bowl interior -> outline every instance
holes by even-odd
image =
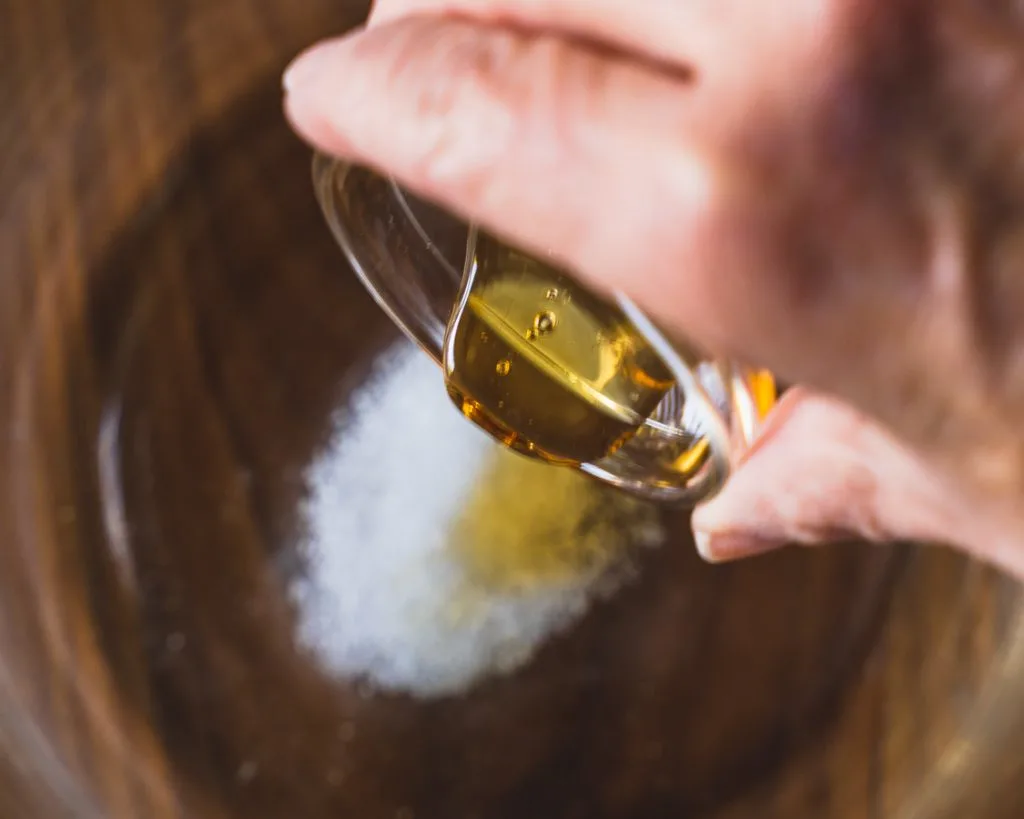
[[[421,364],[347,268],[313,201],[307,152],[281,120],[276,72],[294,50],[338,24],[333,3],[315,3],[291,18],[284,3],[224,2],[188,5],[182,45],[197,80],[188,91],[138,88],[137,74],[110,73],[94,115],[65,125],[71,135],[102,147],[109,192],[86,155],[25,174],[21,189],[37,191],[15,217],[2,211],[21,294],[0,361],[8,473],[0,482],[0,531],[12,545],[0,566],[2,738],[33,738],[21,762],[42,777],[18,786],[24,798],[87,805],[110,816],[382,817],[898,817],[955,747],[1015,633],[1018,588],[998,575],[942,550],[911,547],[793,550],[729,568],[705,566],[694,555],[686,515],[633,504],[559,469],[524,467],[467,436],[430,363]],[[583,529],[615,547],[610,569],[595,571],[594,540],[555,566],[546,548],[580,543]],[[150,60],[138,42],[118,52],[110,33],[107,62]],[[476,509],[457,550],[445,519]],[[186,123],[175,142],[155,126],[174,110]],[[120,10],[156,27],[156,2]],[[74,77],[83,59],[68,44],[65,70]],[[568,498],[565,516],[552,510],[549,497]],[[52,227],[74,224],[76,239]]]

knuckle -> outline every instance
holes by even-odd
[[[405,155],[411,157],[410,174],[433,189],[458,199],[462,205],[496,211],[511,194],[508,186],[522,187],[521,173],[526,172],[550,181],[565,170],[565,156],[570,144],[593,119],[611,81],[603,61],[553,36],[527,34],[465,21],[422,19],[408,22],[404,37],[395,44],[385,82],[400,98],[409,123]]]
[[[851,470],[844,480],[844,494],[848,499],[847,509],[849,530],[872,542],[882,542],[890,536],[886,523],[881,519],[879,499],[879,481],[874,471],[862,464]]]
[[[831,542],[842,539],[858,538],[871,542],[881,542],[889,538],[890,533],[879,513],[877,477],[868,469],[853,466],[804,497],[795,510],[791,522],[791,534],[797,542],[808,544]]]
[[[391,63],[390,87],[403,89],[406,110],[412,122],[408,137],[416,141],[408,154],[414,158],[412,173],[424,182],[446,189],[457,187],[462,194],[479,192],[487,173],[507,150],[523,101],[518,77],[522,72],[523,49],[519,37],[511,33],[485,29],[467,22],[445,21],[423,21],[417,26],[411,26],[407,37]]]

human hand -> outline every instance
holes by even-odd
[[[859,408],[856,417],[899,450],[912,448],[918,473],[887,467],[877,494],[887,497],[913,475],[932,475],[946,502],[928,501],[926,508],[986,508],[983,519],[1008,519],[1024,487],[1021,392],[1013,369],[1023,330],[1015,308],[1024,305],[1024,277],[1007,275],[1024,258],[1013,201],[1017,119],[998,114],[1020,74],[1020,23],[994,45],[976,33],[987,23],[966,1],[819,0],[777,5],[699,0],[545,0],[387,0],[378,4],[371,28],[311,49],[289,72],[287,110],[298,131],[322,149],[389,172],[409,187],[529,249],[547,251],[597,288],[621,288],[662,321],[715,353],[762,365]],[[829,447],[847,409],[833,403],[821,431],[809,434],[808,446]],[[766,446],[736,474],[722,504],[765,468]],[[812,487],[814,473],[794,472],[790,453],[772,468]],[[1001,69],[980,77],[991,55],[1002,57]],[[892,520],[887,537],[912,528]],[[829,474],[842,485],[842,470],[832,462]],[[984,115],[985,139],[974,138]]]
[[[976,506],[924,460],[870,419],[836,400],[795,387],[783,396],[752,449],[739,455],[734,474],[718,496],[695,511],[693,521],[699,551],[708,561],[721,562],[752,556],[791,544],[818,545],[858,538],[872,542],[908,541],[955,545],[1024,578],[1024,549],[1019,548],[1019,520]]]

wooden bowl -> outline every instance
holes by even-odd
[[[943,550],[910,546],[795,550],[731,567],[711,568],[695,558],[685,515],[660,515],[669,540],[634,556],[635,578],[535,646],[533,658],[451,696],[427,698],[370,688],[332,669],[302,640],[293,584],[317,569],[304,560],[311,467],[330,450],[337,414],[395,332],[349,272],[313,201],[308,150],[289,133],[280,112],[279,71],[301,47],[358,21],[365,9],[324,0],[295,4],[271,0],[11,0],[4,16],[0,188],[0,634],[0,815],[15,817],[243,817],[247,819],[581,817],[913,818],[1017,816],[1021,725],[1020,591],[1000,575]]]

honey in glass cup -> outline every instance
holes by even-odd
[[[314,181],[323,212],[359,278],[391,319],[441,367],[445,390],[464,416],[512,451],[552,464],[577,468],[602,481],[656,500],[691,505],[716,493],[728,475],[733,447],[748,445],[777,395],[773,376],[710,357],[678,339],[671,339],[621,292],[606,298],[581,285],[569,272],[412,197],[392,180],[321,155],[314,160]]]

